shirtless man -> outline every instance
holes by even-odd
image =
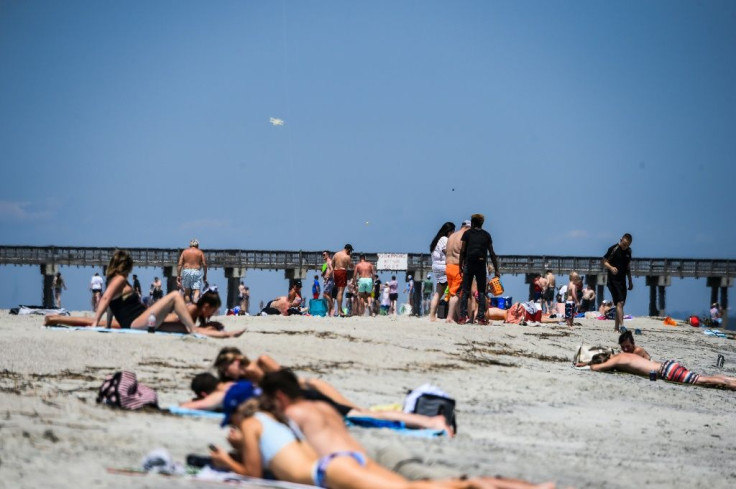
[[[648,360],[651,360],[651,357],[646,350],[639,346],[636,346],[632,332],[627,330],[627,331],[621,334],[618,341],[620,346],[621,350],[626,353],[632,353],[640,356]]]
[[[337,298],[336,305],[338,314],[342,317],[344,317],[342,305],[343,301],[343,294],[348,283],[348,270],[353,268],[351,256],[353,249],[352,244],[345,244],[344,249],[334,254],[332,262],[335,285],[337,288]]]
[[[447,282],[449,289],[450,297],[446,322],[451,323],[455,323],[457,305],[459,300],[458,293],[462,284],[462,275],[459,264],[460,262],[460,252],[462,248],[462,236],[470,227],[470,220],[465,220],[462,224],[461,228],[449,236],[446,249],[446,270]]]
[[[306,400],[297,378],[291,371],[283,369],[265,375],[260,386],[265,396],[273,401],[278,412],[284,415],[297,425],[307,443],[312,447],[320,458],[315,472],[323,474],[332,467],[341,464],[357,464],[365,469],[364,481],[376,477],[376,487],[383,487],[387,481],[398,483],[407,482],[403,477],[383,467],[367,456],[365,448],[350,435],[341,416],[327,402]],[[448,485],[440,485],[436,487],[459,488],[465,487],[470,488],[521,489],[535,486],[523,481],[507,479],[487,478],[472,478],[467,480],[467,485],[457,479],[457,485],[453,484],[454,479],[445,481]],[[341,487],[354,487],[354,481],[345,481],[345,485],[335,479],[332,484]],[[427,486],[419,482],[417,487],[434,487],[427,480]],[[406,487],[415,487],[410,483]],[[548,484],[541,487],[553,487]]]
[[[543,295],[542,298],[543,304],[546,309],[548,314],[555,314],[556,310],[553,303],[554,303],[556,288],[556,279],[555,275],[551,270],[547,270],[544,277],[546,280],[546,287],[543,291]]]
[[[280,296],[273,300],[269,301],[261,311],[260,315],[279,315],[288,316],[296,313],[295,309],[298,309],[301,303],[301,297],[298,297],[292,300],[289,300],[288,296]]]
[[[372,300],[371,293],[373,289],[373,278],[375,274],[375,269],[372,263],[366,261],[365,253],[359,255],[360,262],[355,267],[354,278],[357,282],[358,296],[357,316],[363,316],[367,306],[369,311],[371,311],[371,316],[374,316],[372,309]]]
[[[580,307],[581,312],[586,312],[594,310],[594,303],[596,295],[592,287],[588,283],[582,291],[581,308]]]
[[[302,296],[301,292],[302,288],[302,283],[300,279],[294,279],[287,295],[288,301],[291,303],[298,301],[300,307],[302,300]]]
[[[332,296],[335,285],[333,275],[332,259],[329,251],[326,250],[322,252],[322,256],[325,261],[322,266],[323,290],[322,297],[327,301],[328,307],[328,312],[327,317],[332,317],[334,314],[334,301]]]
[[[204,253],[199,248],[199,243],[197,239],[191,239],[189,248],[184,250],[179,257],[177,275],[177,284],[180,289],[183,289],[185,301],[197,303],[202,285],[207,283],[207,266]]]
[[[709,376],[699,375],[689,371],[676,362],[671,360],[660,363],[645,358],[637,354],[624,352],[613,356],[603,363],[595,364],[590,364],[590,370],[599,371],[619,370],[625,372],[646,377],[652,373],[661,379],[674,382],[685,383],[707,387],[718,387],[736,391],[736,378],[721,375]],[[588,365],[584,363],[579,363],[575,366],[582,367]]]

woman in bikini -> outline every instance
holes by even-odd
[[[391,421],[403,422],[407,428],[445,430],[450,437],[454,436],[454,432],[443,415],[429,416],[393,410],[370,410],[359,406],[346,398],[333,386],[322,379],[306,378],[298,378],[300,385],[308,399],[327,402],[343,417],[353,416]],[[259,384],[265,374],[279,371],[283,367],[269,355],[262,355],[255,361],[251,361],[236,347],[226,347],[221,350],[216,359],[214,365],[218,372],[221,381],[249,380],[255,384]],[[212,402],[222,401],[213,396]]]
[[[214,446],[211,455],[215,465],[242,475],[262,478],[265,471],[269,471],[276,479],[334,489],[505,489],[525,489],[535,487],[552,488],[549,484],[538,486],[519,480],[488,478],[410,481],[375,464],[366,464],[366,457],[361,452],[339,452],[320,458],[312,447],[298,435],[276,411],[262,400],[257,398],[245,401],[228,413],[226,407],[226,420],[231,426],[228,440],[241,459],[234,458],[223,448]]]

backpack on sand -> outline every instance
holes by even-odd
[[[151,388],[142,384],[139,384],[135,373],[127,371],[120,371],[106,377],[98,391],[96,402],[131,410],[139,409],[147,405],[151,405],[158,407],[157,393]]]
[[[420,414],[427,416],[432,416],[443,415],[448,425],[457,433],[457,429],[455,413],[455,405],[456,401],[439,388],[430,384],[425,384],[409,392],[403,406],[403,411],[406,412]]]
[[[615,351],[611,348],[599,346],[593,346],[581,344],[578,348],[573,359],[573,363],[587,363],[585,364],[593,363],[595,364],[604,362],[614,355]]]

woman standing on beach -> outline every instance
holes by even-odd
[[[103,313],[109,308],[122,329],[147,329],[149,318],[155,321],[155,326],[158,331],[185,333],[198,333],[209,336],[222,338],[240,336],[245,330],[233,332],[218,331],[213,329],[196,326],[182,296],[176,291],[170,293],[147,309],[141,302],[140,297],[133,289],[127,279],[133,267],[133,260],[129,253],[123,250],[116,250],[112,257],[106,271],[107,283],[107,288],[99,302],[92,326],[99,326]],[[173,322],[167,320],[167,314],[174,312],[178,320]]]
[[[446,266],[446,249],[449,236],[455,231],[455,225],[451,222],[445,222],[440,229],[430,244],[430,249],[432,261],[432,272],[434,275],[436,284],[434,293],[431,300],[429,316],[431,321],[436,321],[436,311],[440,298],[444,293],[447,287]]]
[[[61,308],[62,306],[61,300],[62,288],[66,290],[65,282],[60,272],[57,272],[52,282],[52,287],[54,291],[54,300],[56,308]]]

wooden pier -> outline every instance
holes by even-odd
[[[718,302],[719,291],[721,304],[725,310],[728,304],[728,288],[732,287],[736,273],[736,260],[722,259],[655,258],[633,258],[631,265],[632,276],[646,277],[646,283],[650,288],[650,315],[663,315],[666,306],[665,291],[672,277],[687,278],[707,278],[706,285],[711,288],[711,302]],[[248,269],[267,270],[284,270],[286,279],[306,278],[308,271],[320,269],[323,261],[320,251],[212,249],[204,250],[209,269],[223,268],[228,281],[227,304],[231,308],[236,302],[238,284]],[[53,303],[51,284],[59,266],[105,267],[117,248],[41,246],[0,246],[0,265],[38,265],[44,278],[43,293],[44,306],[51,307]],[[502,274],[525,275],[527,283],[531,284],[535,275],[550,270],[559,276],[575,271],[585,276],[587,283],[598,288],[598,296],[602,297],[607,278],[599,257],[548,256],[544,255],[506,255],[498,257]],[[127,248],[137,267],[161,268],[167,280],[167,290],[176,290],[176,268],[182,248]],[[422,280],[431,269],[431,256],[426,253],[405,253],[405,267],[393,271],[404,271]],[[379,253],[364,252],[368,261],[379,263]],[[353,253],[355,260],[361,252],[357,251]]]

